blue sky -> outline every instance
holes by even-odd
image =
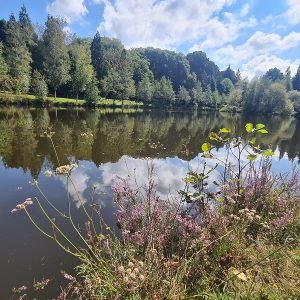
[[[63,16],[68,22],[68,29],[79,36],[93,36],[98,29],[105,36],[119,38],[127,48],[150,46],[179,51],[185,53],[197,50],[202,50],[223,69],[229,64],[235,69],[240,68],[242,72],[250,78],[256,75],[260,75],[270,68],[276,66],[283,71],[290,65],[294,74],[300,62],[300,0],[153,0],[10,0],[5,1],[1,0],[0,9],[0,18],[7,18],[11,12],[17,14],[23,2],[28,10],[34,24],[43,24],[48,13],[57,16]]]

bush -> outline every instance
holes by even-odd
[[[42,101],[46,101],[48,93],[48,87],[46,82],[43,76],[39,71],[35,70],[34,70],[32,78],[31,87],[34,94],[37,98],[38,99]]]

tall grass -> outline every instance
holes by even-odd
[[[81,209],[86,216],[86,226],[84,234],[73,221],[69,202],[69,212],[59,211],[41,191],[43,199],[34,199],[42,213],[51,226],[53,232],[46,232],[33,220],[28,207],[32,204],[32,200],[28,199],[14,210],[24,210],[32,222],[43,234],[52,239],[67,252],[79,258],[76,277],[64,274],[69,283],[57,299],[216,299],[300,299],[300,240],[299,173],[294,169],[289,175],[274,175],[271,171],[271,149],[261,149],[256,143],[256,136],[268,133],[263,124],[254,125],[249,123],[245,127],[249,138],[244,140],[230,136],[230,129],[224,128],[210,135],[211,141],[202,145],[203,155],[203,163],[199,170],[190,170],[184,180],[186,184],[184,190],[179,191],[177,199],[161,199],[156,192],[156,183],[153,176],[154,166],[149,162],[148,173],[148,181],[141,187],[121,178],[114,187],[115,203],[117,210],[117,224],[119,231],[111,230],[102,220],[100,211],[95,207],[97,222],[77,194]],[[46,204],[69,222],[81,242],[79,247],[50,217],[49,213],[45,208]],[[66,175],[68,184],[76,191],[72,178],[72,170],[75,165],[57,167],[56,173]],[[221,158],[213,147],[223,143],[225,154]],[[52,143],[52,133],[45,133]]]

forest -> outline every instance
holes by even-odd
[[[34,26],[24,5],[20,9],[18,19],[12,13],[7,20],[0,20],[0,99],[12,94],[21,95],[35,95],[40,101],[49,103],[49,96],[82,99],[89,105],[93,105],[101,98],[117,100],[130,100],[142,102],[147,106],[168,108],[175,107],[206,110],[237,111],[288,114],[300,112],[300,65],[294,78],[289,67],[284,74],[275,66],[269,70],[262,76],[251,79],[244,78],[239,70],[235,71],[229,66],[223,71],[200,50],[186,55],[172,51],[153,48],[145,48],[125,49],[124,45],[118,39],[101,36],[98,31],[93,38],[81,38],[65,30],[67,24],[65,20],[49,15],[43,26]]]

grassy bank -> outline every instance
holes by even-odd
[[[59,106],[88,106],[88,103],[84,100],[78,100],[71,98],[63,98],[57,97],[56,99],[53,97],[47,97],[46,101],[42,102],[33,95],[25,94],[16,95],[16,94],[0,92],[0,104],[11,105],[31,105],[40,106],[45,105],[50,106],[48,105]],[[121,107],[123,106],[128,108],[132,108],[143,107],[144,103],[130,100],[123,100],[123,104],[121,100],[116,100],[101,98],[96,102],[95,107]]]
[[[29,206],[36,204],[52,229],[47,232],[31,219],[35,227],[71,255],[77,257],[79,261],[75,276],[64,274],[69,283],[58,299],[89,299],[168,300],[195,299],[234,300],[259,299],[264,300],[299,299],[300,293],[300,210],[299,195],[300,191],[299,174],[295,169],[288,175],[272,173],[270,156],[274,155],[270,149],[262,149],[256,142],[257,136],[269,133],[263,124],[254,125],[249,123],[245,127],[247,140],[232,136],[229,128],[223,128],[216,132],[210,134],[210,141],[202,145],[202,161],[196,169],[191,169],[183,180],[186,184],[183,190],[178,191],[178,197],[159,197],[156,189],[155,168],[148,160],[148,181],[141,187],[134,178],[119,179],[114,186],[117,229],[108,228],[103,222],[98,208],[91,214],[89,205],[85,205],[78,194],[78,200],[86,217],[85,230],[73,223],[71,212],[60,212],[48,198],[40,199],[27,199],[24,203],[17,205],[13,212],[22,210],[31,218]],[[70,240],[53,218],[58,215],[68,221],[81,241],[80,246]],[[72,170],[78,166],[74,164],[59,167],[54,171],[48,172],[49,176],[66,176],[70,185],[76,190],[72,178]],[[44,135],[52,141],[53,131]],[[215,146],[222,146],[224,151],[217,151]],[[92,193],[92,199],[96,194],[95,187]],[[54,209],[52,214],[46,207]]]

